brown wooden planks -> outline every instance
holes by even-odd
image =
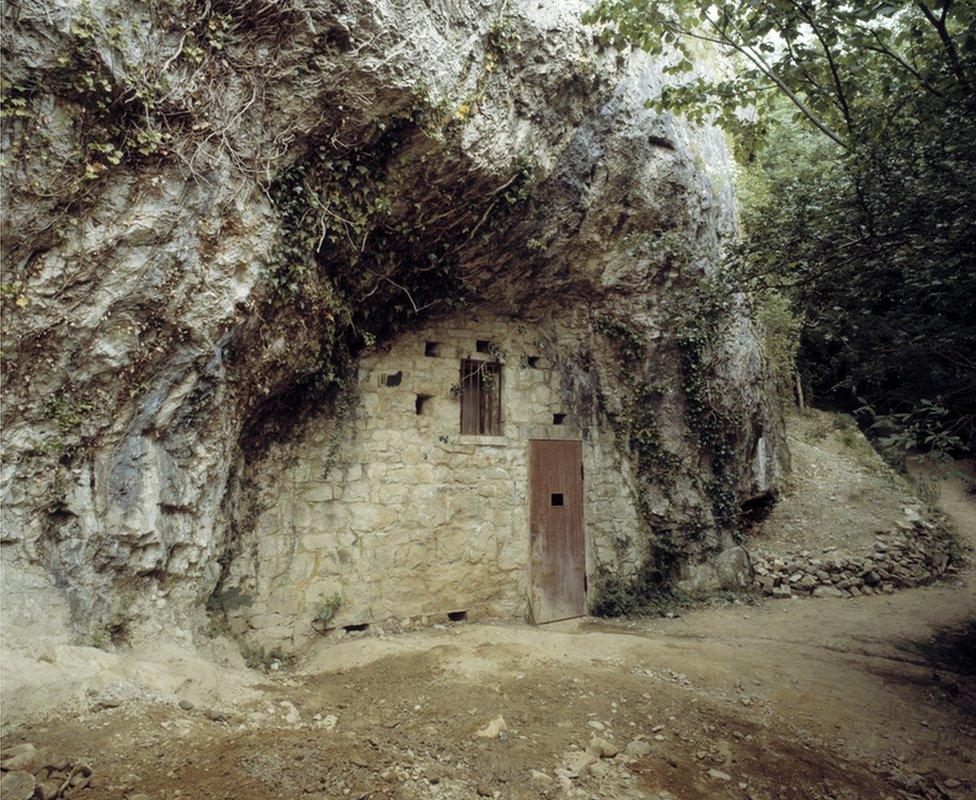
[[[462,360],[460,366],[461,404],[461,434],[476,435],[480,433],[480,422],[481,390],[477,362],[468,360]]]
[[[537,624],[584,615],[586,608],[585,575],[585,544],[582,507],[583,503],[582,454],[581,441],[531,440],[530,445],[530,482],[531,604],[533,619]]]
[[[464,359],[460,363],[461,410],[460,433],[470,435],[501,435],[502,431],[501,423],[502,415],[501,402],[502,372],[500,363]]]

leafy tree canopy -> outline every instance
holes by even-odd
[[[631,44],[655,53],[674,53],[667,69],[675,81],[653,104],[696,121],[714,120],[733,134],[745,169],[742,244],[731,256],[730,270],[744,290],[785,293],[803,324],[799,367],[818,400],[860,410],[883,444],[958,452],[976,444],[976,3],[885,2],[869,4],[797,0],[714,4],[695,0],[602,0],[588,16],[618,46]],[[709,47],[727,53],[726,66],[704,71],[698,66]]]

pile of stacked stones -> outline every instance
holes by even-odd
[[[5,800],[47,800],[80,796],[90,787],[92,776],[91,769],[83,764],[76,764],[64,757],[45,750],[39,750],[28,742],[3,749],[0,755],[0,796]]]
[[[954,569],[951,565],[950,542],[944,534],[923,520],[914,520],[894,532],[877,532],[872,552],[861,555],[847,555],[836,552],[836,548],[830,546],[817,556],[805,551],[787,555],[753,554],[755,575],[754,589],[775,598],[805,597],[851,597],[892,592],[897,589],[914,587],[931,581]]]

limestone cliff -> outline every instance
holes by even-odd
[[[765,398],[762,360],[753,327],[734,301],[703,301],[694,293],[735,228],[730,158],[720,134],[644,108],[664,79],[661,61],[607,47],[579,19],[586,4],[565,0],[483,2],[183,0],[144,4],[129,0],[19,0],[5,6],[3,302],[4,414],[3,509],[4,619],[14,640],[75,632],[99,641],[165,628],[186,635],[203,625],[205,605],[253,518],[254,486],[266,453],[300,433],[304,418],[341,412],[348,377],[362,349],[464,307],[521,317],[572,306],[583,308],[599,343],[566,367],[566,376],[610,421],[642,487],[647,533],[694,560],[715,549],[734,529],[734,506],[776,488],[783,456],[779,424]]]

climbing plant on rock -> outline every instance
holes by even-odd
[[[745,192],[742,244],[734,268],[743,290],[786,294],[803,324],[799,349],[800,371],[814,400],[858,411],[862,424],[887,448],[962,454],[976,447],[976,385],[974,381],[976,262],[976,184],[970,179],[976,170],[976,5],[948,0],[842,4],[781,0],[764,3],[713,4],[702,0],[601,0],[586,19],[603,24],[604,38],[655,52],[678,50],[669,69],[674,81],[648,103],[698,121],[714,119],[734,134],[747,171],[762,185],[759,193]],[[728,56],[730,70],[702,71],[693,67],[701,48],[712,48]]]

